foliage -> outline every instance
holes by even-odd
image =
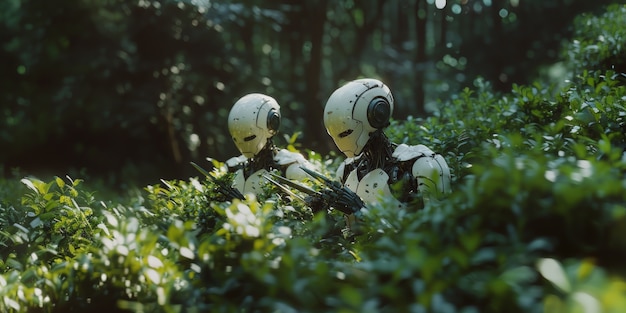
[[[453,171],[453,194],[420,208],[391,209],[386,200],[365,209],[358,233],[346,237],[342,232],[342,216],[336,211],[313,213],[301,204],[269,186],[262,195],[241,200],[220,198],[214,181],[193,177],[186,180],[162,180],[129,199],[103,200],[80,179],[56,177],[46,182],[30,176],[17,181],[0,180],[0,312],[82,312],[92,310],[116,312],[266,312],[622,312],[626,306],[626,268],[622,262],[626,254],[626,86],[615,71],[583,70],[562,89],[554,90],[538,84],[514,85],[510,93],[495,92],[487,81],[481,79],[443,103],[442,110],[432,117],[395,120],[385,132],[395,143],[424,143],[445,155]],[[309,160],[325,174],[333,173],[340,159],[308,151]],[[219,161],[213,161],[213,173],[226,183],[230,178]],[[288,138],[289,148],[296,151],[296,135]]]
[[[603,75],[588,74],[553,101],[535,87],[517,86],[511,95],[493,96],[484,82],[477,81],[477,91],[468,90],[449,104],[449,111],[434,119],[395,122],[388,135],[411,143],[450,126],[450,121],[463,122],[465,132],[452,133],[432,143],[438,150],[446,152],[455,171],[455,192],[448,198],[419,210],[387,210],[385,202],[365,210],[362,231],[353,238],[344,238],[337,229],[340,216],[331,214],[312,215],[290,199],[269,189],[262,202],[252,199],[218,202],[210,200],[217,196],[213,182],[192,177],[187,181],[162,181],[162,185],[147,186],[145,200],[132,205],[97,203],[78,180],[58,178],[46,183],[30,177],[21,181],[26,187],[21,201],[3,203],[1,301],[3,311],[83,311],[96,308],[112,311],[209,311],[213,312],[252,311],[316,312],[321,311],[431,311],[532,312],[549,311],[572,312],[593,306],[608,312],[618,312],[625,302],[622,258],[626,247],[623,225],[626,221],[623,147],[622,120],[626,89]],[[335,163],[314,158],[315,163],[329,173]],[[581,102],[598,109],[586,114]],[[223,177],[219,162],[214,173]],[[55,232],[61,224],[65,232]],[[615,118],[616,124],[605,122]]]
[[[242,95],[251,92],[263,92],[274,96],[282,106],[282,132],[289,134],[301,132],[303,146],[323,154],[332,150],[332,144],[323,128],[321,107],[330,93],[342,82],[360,76],[380,77],[394,90],[397,116],[413,115],[423,117],[428,111],[437,109],[436,100],[458,92],[479,74],[491,82],[497,92],[508,91],[513,83],[528,83],[538,67],[556,60],[558,44],[568,36],[571,18],[581,12],[595,12],[611,0],[589,1],[431,1],[415,0],[330,2],[324,1],[157,0],[153,1],[93,0],[70,0],[57,3],[32,0],[8,0],[0,2],[0,102],[0,175],[7,177],[15,167],[39,176],[54,176],[60,171],[74,177],[104,179],[123,191],[126,184],[144,185],[159,179],[185,178],[195,173],[188,163],[209,156],[223,161],[236,153],[225,124],[229,107]],[[600,31],[620,33],[620,27],[608,26]],[[618,45],[622,37],[606,35]]]
[[[619,312],[626,303],[624,269],[621,261],[626,255],[626,214],[624,136],[626,89],[608,73],[586,73],[552,99],[538,86],[516,86],[510,95],[495,95],[484,81],[476,80],[476,90],[467,89],[448,104],[438,117],[394,122],[387,135],[395,141],[411,143],[431,141],[434,149],[445,153],[454,171],[454,194],[421,210],[388,210],[384,201],[364,211],[361,231],[352,238],[341,235],[341,216],[334,211],[312,215],[306,208],[274,190],[242,201],[214,201],[218,196],[213,181],[191,178],[187,181],[172,180],[145,187],[145,197],[124,203],[101,203],[81,187],[81,180],[57,178],[47,183],[33,178],[22,179],[25,189],[19,202],[6,201],[2,206],[2,266],[0,308],[10,312],[41,311],[48,312],[79,311],[102,307],[112,311],[213,312],[248,311],[331,312],[463,311],[500,312],[573,312],[594,306],[606,312]],[[310,159],[325,173],[333,172],[336,162],[316,155]],[[215,161],[214,175],[227,179],[220,163]]]
[[[90,174],[109,179],[118,184],[137,178],[138,174],[161,169],[162,175],[169,177],[175,174],[174,169],[198,147],[201,139],[217,133],[211,129],[200,129],[196,119],[202,119],[202,124],[216,123],[216,128],[226,126],[221,122],[227,113],[218,105],[225,102],[221,85],[231,77],[226,53],[217,47],[223,47],[220,25],[211,24],[203,9],[177,1],[137,2],[100,0],[96,1],[66,1],[54,3],[30,1],[3,1],[0,34],[6,43],[0,52],[7,61],[3,71],[7,76],[3,81],[0,139],[2,145],[1,166],[23,167],[30,172],[46,173],[46,167],[88,169]],[[229,137],[210,136],[216,145],[224,145]],[[37,155],[63,149],[62,153],[49,153],[44,163]]]
[[[613,4],[603,13],[599,15],[595,15],[588,13],[578,16],[574,23],[575,39],[568,44],[563,51],[567,55],[566,59],[577,72],[581,69],[594,70],[611,70],[626,75],[626,44],[625,46],[626,30],[624,26],[626,23],[626,5],[622,4]],[[626,80],[626,76],[622,78]]]

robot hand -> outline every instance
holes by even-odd
[[[331,185],[330,188],[324,189],[320,191],[322,201],[328,204],[328,206],[332,207],[346,214],[350,214],[358,212],[361,208],[365,207],[365,205],[361,198],[355,193],[347,187],[340,185],[335,185],[336,182],[330,181]]]
[[[315,212],[326,210],[331,207],[340,211],[346,214],[350,214],[358,212],[362,208],[366,206],[361,198],[354,192],[337,181],[333,181],[316,172],[310,170],[305,167],[301,167],[304,171],[324,184],[326,188],[317,191],[305,186],[292,181],[280,176],[270,173],[272,177],[265,175],[266,179],[293,197],[303,202]],[[290,190],[287,186],[294,188],[308,195],[304,198],[297,195]]]
[[[203,174],[217,186],[217,190],[225,196],[230,200],[236,198],[241,200],[245,199],[243,195],[240,191],[233,187],[228,185],[221,181],[205,170],[198,165],[193,162],[190,162],[192,166],[194,166],[197,170]]]

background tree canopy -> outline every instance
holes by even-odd
[[[572,21],[582,12],[600,12],[609,1],[558,0],[464,1],[427,0],[363,1],[294,0],[216,1],[203,0],[173,1],[72,0],[60,1],[6,0],[0,3],[1,72],[0,83],[0,173],[6,177],[16,169],[35,175],[57,175],[76,172],[104,179],[114,185],[124,182],[149,183],[161,178],[188,177],[194,170],[188,166],[190,160],[203,160],[206,156],[221,160],[238,154],[229,137],[225,121],[231,104],[248,92],[262,92],[274,96],[281,104],[284,120],[276,144],[285,145],[288,138],[297,133],[299,147],[325,155],[336,150],[321,121],[324,103],[329,94],[343,82],[361,76],[379,77],[390,85],[398,103],[393,117],[426,116],[441,110],[440,101],[470,85],[479,76],[491,82],[495,91],[510,91],[512,85],[558,75],[557,82],[571,78],[571,72],[553,64],[561,59],[561,45],[572,33]]]

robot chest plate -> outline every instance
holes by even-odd
[[[255,195],[257,195],[262,192],[263,185],[266,183],[262,175],[268,172],[264,169],[259,170],[250,175],[246,180],[242,169],[237,171],[233,180],[233,186],[237,189],[243,194],[252,193]]]
[[[389,177],[383,170],[378,168],[368,173],[359,181],[356,170],[351,172],[348,176],[345,183],[346,186],[360,196],[363,201],[367,203],[375,203],[383,201],[397,200],[393,197],[388,185],[388,181]]]

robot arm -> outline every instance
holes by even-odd
[[[225,161],[225,163],[229,172],[235,172],[239,169],[243,168],[244,165],[247,160],[246,156],[240,155],[242,156],[238,156],[232,157]]]
[[[310,176],[300,167],[303,167],[313,169],[313,165],[304,158],[301,154],[284,149],[280,149],[274,158],[274,161],[282,168],[284,172],[284,176],[288,179],[298,181],[302,181]]]
[[[419,190],[425,200],[436,199],[447,193],[451,192],[450,184],[451,180],[450,170],[444,158],[439,154],[435,154],[428,156],[422,156],[415,160],[412,169],[413,176],[417,179]]]
[[[400,162],[413,162],[412,169],[412,174],[417,181],[417,188],[426,202],[430,199],[436,199],[447,193],[452,192],[450,187],[451,179],[450,170],[443,156],[434,152],[429,148],[424,145],[417,145],[411,146],[404,144],[399,144],[392,155]]]
[[[290,180],[281,176],[271,173],[264,175],[266,179],[290,195],[302,201],[315,212],[324,211],[332,207],[346,214],[358,213],[365,205],[361,198],[344,185],[336,181],[331,180],[316,172],[305,167],[301,167],[302,170],[324,186],[319,191]],[[300,197],[289,190],[289,188],[294,188],[306,194],[306,197]]]
[[[319,181],[326,187],[321,191],[322,197],[326,203],[327,203],[332,207],[346,214],[358,213],[359,211],[366,206],[362,199],[355,193],[342,183],[330,179],[312,170],[302,167],[302,169],[312,177]]]
[[[238,199],[243,200],[245,199],[242,193],[237,189],[230,186],[223,181],[214,176],[210,173],[195,163],[194,162],[190,162],[192,166],[194,166],[200,173],[204,174],[207,178],[216,185],[218,193],[219,192],[229,199]]]

